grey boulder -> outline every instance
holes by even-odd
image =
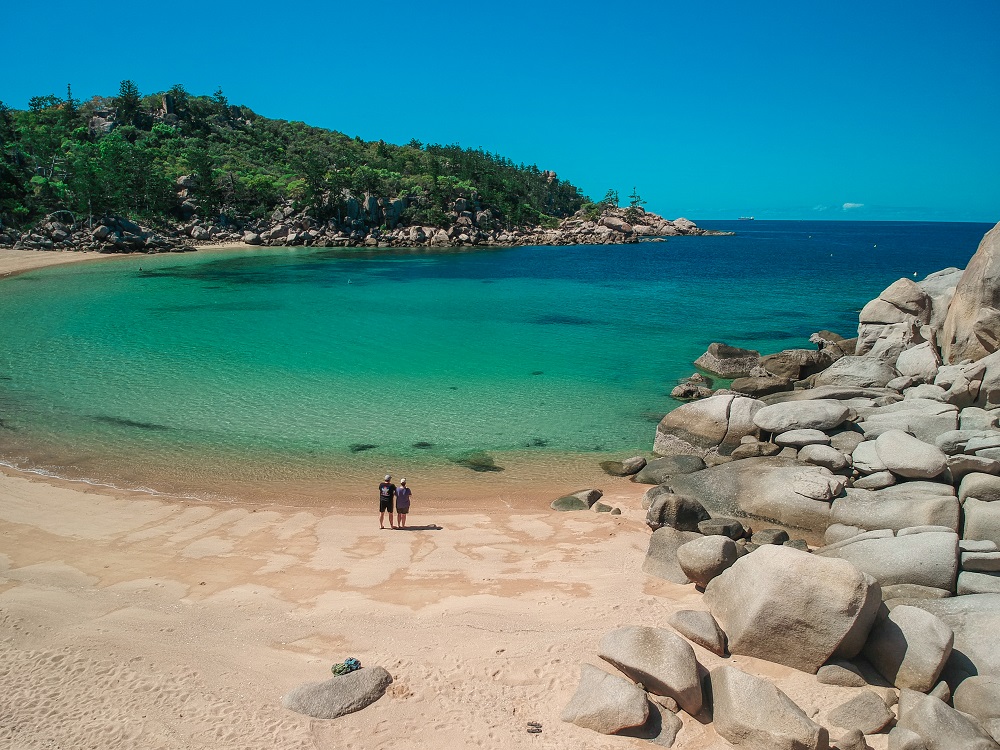
[[[649,705],[645,691],[625,678],[610,674],[584,662],[581,666],[581,678],[577,690],[561,714],[561,720],[607,735],[644,725],[649,715]]]
[[[689,579],[677,561],[677,551],[680,546],[689,541],[702,538],[698,532],[681,531],[668,526],[664,526],[654,531],[651,536],[642,569],[647,574],[678,584],[689,584]]]
[[[294,689],[283,698],[283,705],[287,709],[319,719],[332,719],[361,710],[381,698],[392,681],[391,675],[382,667],[377,666],[364,668],[317,683],[307,683]]]
[[[874,578],[883,586],[906,583],[954,591],[959,561],[958,535],[950,532],[929,532],[896,537],[864,538],[864,534],[836,545],[821,548],[815,552],[815,556],[836,557],[845,560]]]
[[[882,600],[878,584],[845,561],[826,559],[785,546],[765,545],[738,560],[706,586],[704,602],[727,635],[731,652],[764,659],[814,673],[832,656],[851,658],[861,650]]]
[[[934,687],[951,652],[954,640],[953,630],[937,617],[919,608],[902,605],[894,608],[887,617],[877,622],[872,629],[863,651],[864,655],[880,674],[898,688],[906,688],[926,693]]]
[[[690,644],[675,633],[665,629],[643,626],[627,626],[610,632],[603,637],[600,643],[598,655],[613,665],[653,694],[671,697],[689,714],[696,715],[702,710],[703,699],[697,660]]]
[[[672,492],[666,486],[660,486],[645,493],[651,500],[646,517],[646,523],[653,531],[663,526],[669,526],[684,531],[700,531],[699,526],[700,522],[710,519],[710,514],[697,499]]]
[[[690,610],[679,610],[668,617],[667,622],[679,633],[689,640],[720,656],[724,656],[726,649],[726,636],[710,612]]]
[[[687,577],[698,586],[704,588],[713,579],[733,564],[738,557],[736,544],[730,537],[719,535],[712,535],[686,542],[677,549],[677,560]]]
[[[672,477],[679,474],[687,474],[704,469],[706,465],[700,457],[692,455],[672,455],[650,461],[633,477],[635,482],[645,484],[663,484]]]
[[[754,424],[763,431],[778,434],[791,431],[808,430],[822,431],[835,429],[848,419],[851,410],[841,402],[830,399],[817,399],[808,401],[792,401],[765,406],[756,411],[753,417]]]
[[[1000,747],[978,723],[936,698],[912,691],[904,690],[900,697],[898,727],[909,730],[920,736],[928,750],[996,750]]]
[[[763,405],[761,401],[732,394],[720,394],[698,401],[684,404],[667,414],[658,425],[654,441],[654,452],[661,455],[685,454],[705,457],[711,449],[722,455],[727,455],[740,445],[741,438],[758,433],[752,417]]]
[[[860,731],[864,734],[874,734],[879,732],[887,726],[895,717],[881,697],[870,690],[865,690],[829,712],[829,722],[834,726],[850,730],[855,729]]]
[[[940,475],[947,466],[947,455],[935,445],[928,444],[901,430],[890,430],[881,434],[875,441],[876,452],[887,470],[898,476],[910,479],[931,479]]]
[[[856,486],[846,490],[844,496],[836,498],[831,507],[831,519],[833,523],[859,527],[867,530],[888,528],[893,530],[922,525],[932,525],[943,526],[958,532],[961,508],[957,498],[953,495],[926,491],[920,486],[908,492],[858,490]]]
[[[769,681],[745,673],[733,667],[723,666],[712,670],[711,675],[714,726],[717,733],[736,748],[750,750],[829,750],[829,732],[814,722],[786,695]]]
[[[996,740],[1000,734],[1000,677],[994,676],[972,676],[962,682],[954,692],[953,701],[955,709],[971,716],[978,720],[992,736]]]
[[[820,467],[807,468],[793,459],[776,457],[750,458],[714,466],[696,473],[673,478],[670,485],[676,492],[696,498],[710,513],[731,517],[756,519],[772,524],[801,529],[821,534],[829,524],[830,506],[802,493],[797,490],[813,491],[825,488],[826,493],[833,491],[827,474],[822,476],[822,486],[804,482],[803,474],[820,476],[825,470]]]

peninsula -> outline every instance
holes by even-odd
[[[617,244],[680,234],[726,234],[701,229],[684,218],[672,222],[646,211],[635,188],[624,207],[614,189],[594,203],[556,173],[481,150],[411,141],[401,146],[260,116],[245,106],[231,105],[220,89],[212,97],[191,95],[181,86],[145,96],[128,80],[122,82],[117,96],[78,101],[72,95],[32,97],[27,111],[15,111],[0,103],[0,173],[6,186],[0,196],[0,247],[41,250],[97,250],[103,252],[155,252],[193,249],[196,245],[242,242],[251,245],[371,247]]]

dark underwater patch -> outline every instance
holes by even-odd
[[[532,376],[539,376],[544,374],[544,371],[536,370],[531,373]]]
[[[119,427],[124,427],[140,429],[151,431],[165,431],[173,429],[167,426],[155,423],[145,422],[111,416],[102,415],[94,417],[95,421]]]
[[[424,450],[429,449],[433,447],[433,443],[428,442],[424,441],[419,441],[412,444],[413,448]]]
[[[592,326],[602,324],[598,321],[576,316],[560,314],[551,314],[537,317],[530,322],[540,325],[559,325],[582,326]]]
[[[543,447],[547,446],[549,442],[547,439],[539,438],[533,438],[526,443],[526,447]]]
[[[349,450],[353,453],[358,453],[367,451],[372,450],[378,447],[378,446],[374,444],[360,443],[354,443],[349,446]]]
[[[487,452],[477,451],[462,456],[452,460],[456,464],[465,467],[477,472],[499,472],[504,470],[503,467],[496,465],[495,460]]]
[[[212,302],[202,303],[174,305],[165,305],[151,308],[151,312],[170,313],[182,313],[200,311],[235,312],[267,312],[280,310],[282,305],[271,302],[226,302],[222,303]]]

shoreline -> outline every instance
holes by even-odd
[[[25,250],[0,247],[0,281],[37,269],[86,261],[92,261],[115,257],[128,257],[132,254],[111,254],[94,251],[62,250]]]

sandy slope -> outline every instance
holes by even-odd
[[[701,606],[695,589],[650,579],[639,571],[648,538],[637,503],[643,487],[611,499],[627,509],[621,518],[583,512],[421,513],[415,503],[409,531],[379,530],[375,514],[355,515],[92,494],[0,475],[0,745],[15,748],[421,748],[648,748],[644,740],[601,736],[558,720],[575,689],[582,660],[611,669],[596,658],[597,642],[606,631],[625,624],[662,625],[671,610]],[[396,680],[386,696],[363,711],[332,721],[311,720],[281,708],[281,695],[302,682],[328,679],[331,664],[349,656],[387,668]],[[738,657],[732,661],[759,674],[768,674],[813,716],[854,694],[842,688],[817,689],[814,678],[784,667]],[[711,730],[686,717],[677,747],[727,747]],[[724,661],[696,647],[700,661],[710,668]],[[529,719],[544,723],[542,735],[525,734]]]

